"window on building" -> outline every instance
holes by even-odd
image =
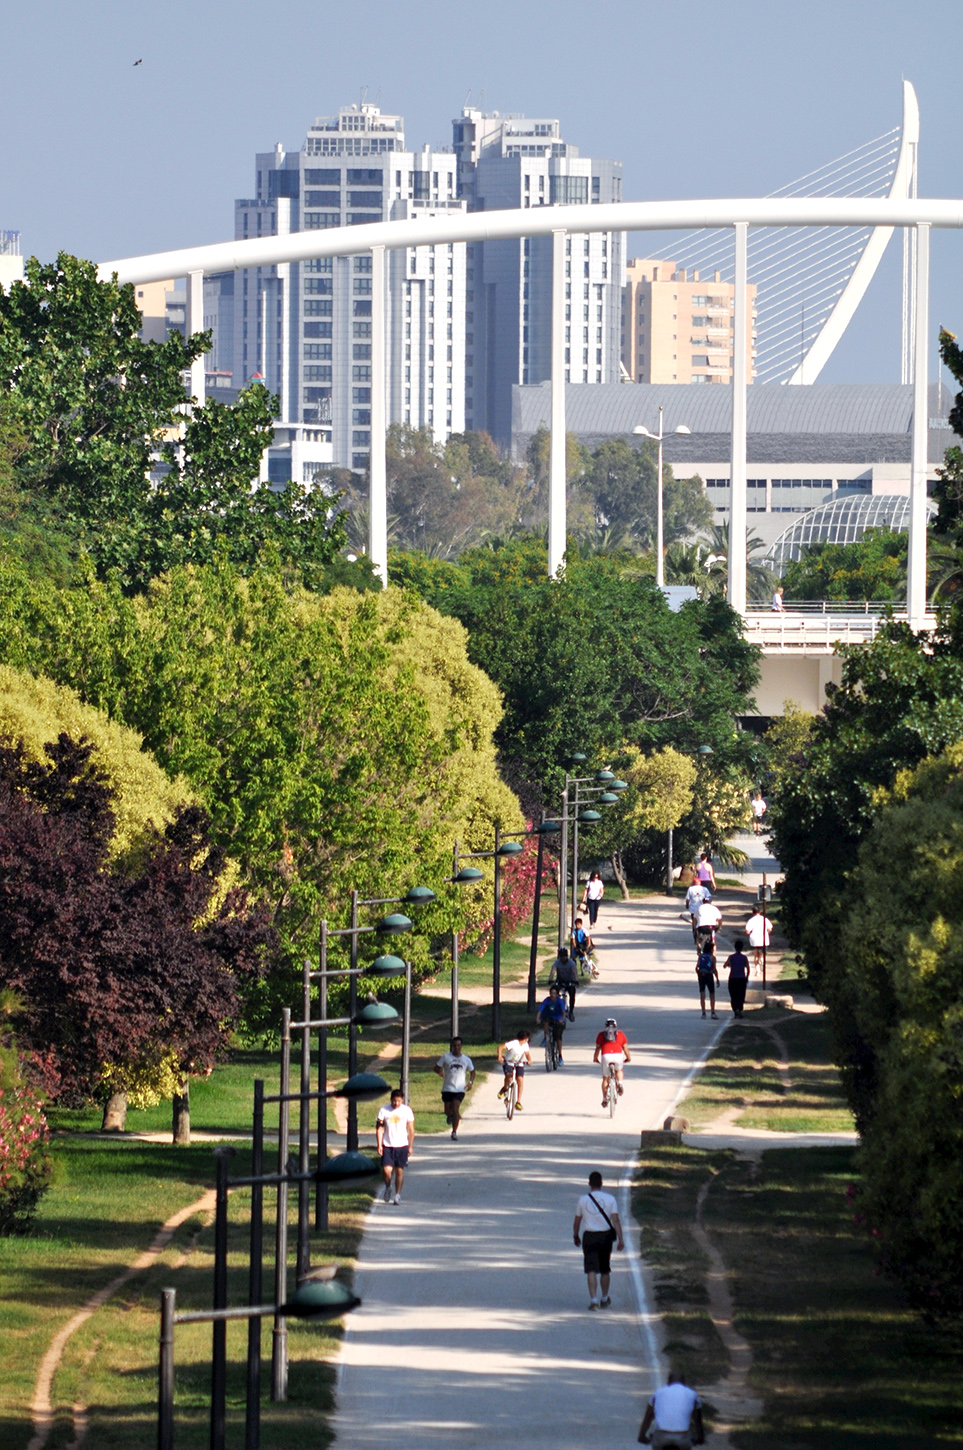
[[[307,273],[322,273],[331,274],[333,271],[333,258],[319,258],[309,259],[302,263],[303,270]]]
[[[352,306],[352,314],[354,318],[363,317],[371,317],[372,313],[372,305],[370,301],[354,299]]]
[[[304,180],[306,185],[340,185],[341,175],[340,169],[322,169],[306,168],[304,172]]]
[[[355,277],[353,281],[353,291],[355,295],[371,295],[372,291],[372,280],[369,278]]]
[[[355,425],[370,425],[371,420],[370,409],[356,408],[352,412],[352,423]]]
[[[331,316],[333,311],[333,305],[331,299],[306,299],[303,306],[304,316]]]
[[[347,202],[349,206],[357,208],[383,209],[383,193],[374,191],[355,191],[348,191]]]
[[[371,344],[353,344],[352,349],[352,358],[359,361],[371,359]]]
[[[381,169],[349,168],[346,172],[346,182],[350,185],[382,185],[383,179],[383,173]]]
[[[372,335],[372,324],[369,322],[354,322],[353,327],[352,334],[354,338],[370,338]]]
[[[370,274],[373,270],[373,258],[369,255],[358,255],[353,260],[353,271],[357,274]]]
[[[304,283],[304,289],[307,294],[332,294],[333,290],[333,280],[329,278],[306,277]]]
[[[372,371],[370,366],[354,365],[352,368],[352,380],[359,382],[371,382]]]
[[[303,370],[305,382],[331,382],[332,378],[332,366],[305,365]]]
[[[369,464],[370,454],[362,452],[356,452],[352,454],[352,468],[356,470],[366,470]]]
[[[331,208],[340,208],[341,202],[340,191],[320,191],[310,190],[305,192],[304,203],[306,207]]]
[[[552,175],[550,179],[549,199],[551,204],[560,204],[567,205],[586,204],[588,200],[588,178],[583,176],[562,176]]]
[[[369,404],[371,400],[371,388],[354,388],[352,391],[352,402],[356,404]]]
[[[312,344],[304,344],[304,356],[306,359],[319,360],[332,360],[332,343]]]
[[[330,339],[332,336],[332,322],[305,322],[303,330],[305,338],[326,338]]]
[[[304,230],[336,228],[340,225],[340,212],[320,212],[304,211],[303,216]]]

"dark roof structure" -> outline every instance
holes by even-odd
[[[901,463],[910,461],[913,402],[913,386],[893,384],[816,384],[809,386],[754,384],[747,389],[747,454],[749,463]],[[592,449],[615,437],[631,437],[636,424],[658,432],[660,404],[664,408],[665,458],[672,465],[730,461],[731,390],[727,385],[617,384],[566,384],[566,428]],[[513,388],[512,450],[516,458],[522,457],[532,435],[550,423],[550,382]],[[957,440],[947,426],[933,427],[934,420],[944,421],[952,402],[950,393],[933,383],[930,389],[929,461],[941,462],[945,448]],[[689,435],[676,435],[673,430],[682,423],[690,429]]]

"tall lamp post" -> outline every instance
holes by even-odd
[[[657,515],[656,564],[656,582],[658,587],[664,587],[664,518],[663,495],[663,451],[664,429],[663,406],[659,405],[659,433],[653,433],[642,424],[633,427],[633,434],[651,439],[658,443]],[[672,430],[675,434],[686,435],[691,433],[690,428],[683,424]]]
[[[494,868],[494,892],[492,996],[492,1035],[496,1041],[500,1034],[501,917],[501,878],[500,869],[503,858],[519,855],[523,849],[522,842],[511,837],[525,837],[533,833],[528,830],[502,834],[500,824],[495,825],[494,850],[459,854],[455,850],[453,881],[458,884],[471,884],[483,879],[483,873],[476,867],[458,867],[459,860],[492,859]],[[456,984],[457,977],[453,974],[452,1020],[457,1025]],[[453,1030],[453,1036],[457,1030],[457,1026]]]
[[[602,818],[592,807],[593,799],[606,807],[617,802],[619,793],[627,788],[627,783],[616,779],[612,771],[600,770],[593,775],[577,776],[566,772],[562,798],[562,808],[559,826],[561,837],[559,876],[559,916],[557,942],[559,949],[565,944],[568,924],[568,826],[573,825],[573,871],[571,901],[571,926],[573,929],[576,907],[578,876],[578,845],[579,825],[594,825]],[[568,756],[567,764],[576,766],[584,762],[586,757],[580,753]]]

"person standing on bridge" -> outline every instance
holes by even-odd
[[[590,1296],[589,1311],[610,1306],[610,1257],[614,1245],[620,1251],[624,1249],[623,1232],[615,1197],[603,1191],[603,1179],[600,1172],[594,1170],[589,1177],[589,1191],[578,1199],[573,1226],[574,1246],[582,1248],[584,1271]]]

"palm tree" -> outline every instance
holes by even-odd
[[[760,603],[766,601],[771,595],[778,582],[778,576],[764,560],[767,545],[756,535],[747,531],[747,593],[750,603]],[[728,580],[729,524],[713,526],[709,536],[709,548],[721,566],[721,574],[727,586]]]

